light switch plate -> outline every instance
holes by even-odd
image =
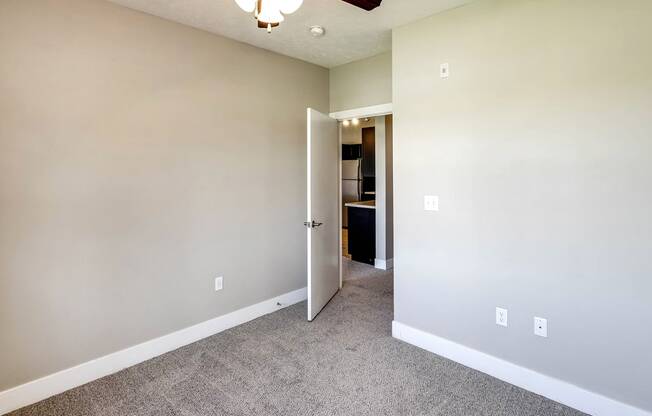
[[[546,338],[548,337],[547,324],[547,319],[542,318],[538,317],[534,317],[534,331],[535,335]]]
[[[440,65],[440,77],[443,78],[448,78],[450,72],[449,63],[444,63]]]
[[[439,211],[439,197],[437,196],[426,195],[425,197],[424,195],[424,210],[427,211]]]
[[[223,277],[220,276],[215,279],[215,291],[219,291],[223,289]]]
[[[496,307],[496,323],[497,325],[507,327],[508,325],[508,310],[503,308]]]

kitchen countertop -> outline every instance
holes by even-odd
[[[368,209],[376,209],[375,202],[374,200],[370,201],[362,201],[347,203],[344,205],[347,207],[361,208]]]

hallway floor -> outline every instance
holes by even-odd
[[[580,413],[508,384],[392,338],[391,325],[393,314],[393,273],[345,260],[346,281],[343,289],[312,323],[307,322],[305,302],[274,313],[16,412],[11,415],[109,415],[113,416],[218,415],[372,415],[511,416],[582,415]]]

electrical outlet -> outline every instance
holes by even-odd
[[[424,210],[427,211],[439,211],[439,197],[437,196],[426,195],[425,197],[424,195]]]
[[[547,324],[547,319],[542,318],[538,317],[534,317],[534,334],[538,336],[546,338],[548,337]]]
[[[508,325],[508,310],[506,309],[497,307],[496,310],[496,323],[497,325],[507,327]]]
[[[223,289],[223,277],[220,276],[215,279],[215,291],[219,291]]]

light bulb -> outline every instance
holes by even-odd
[[[235,0],[239,7],[243,10],[248,13],[251,13],[255,11],[257,1],[255,0]]]
[[[284,18],[280,11],[278,0],[263,0],[260,12],[257,18],[259,21],[270,24],[280,23],[280,22],[284,21]]]
[[[284,14],[291,14],[297,11],[301,6],[303,2],[303,0],[279,0],[279,5],[280,11]]]
[[[352,122],[354,126],[358,126],[359,124],[359,119],[355,118],[352,121]]]

